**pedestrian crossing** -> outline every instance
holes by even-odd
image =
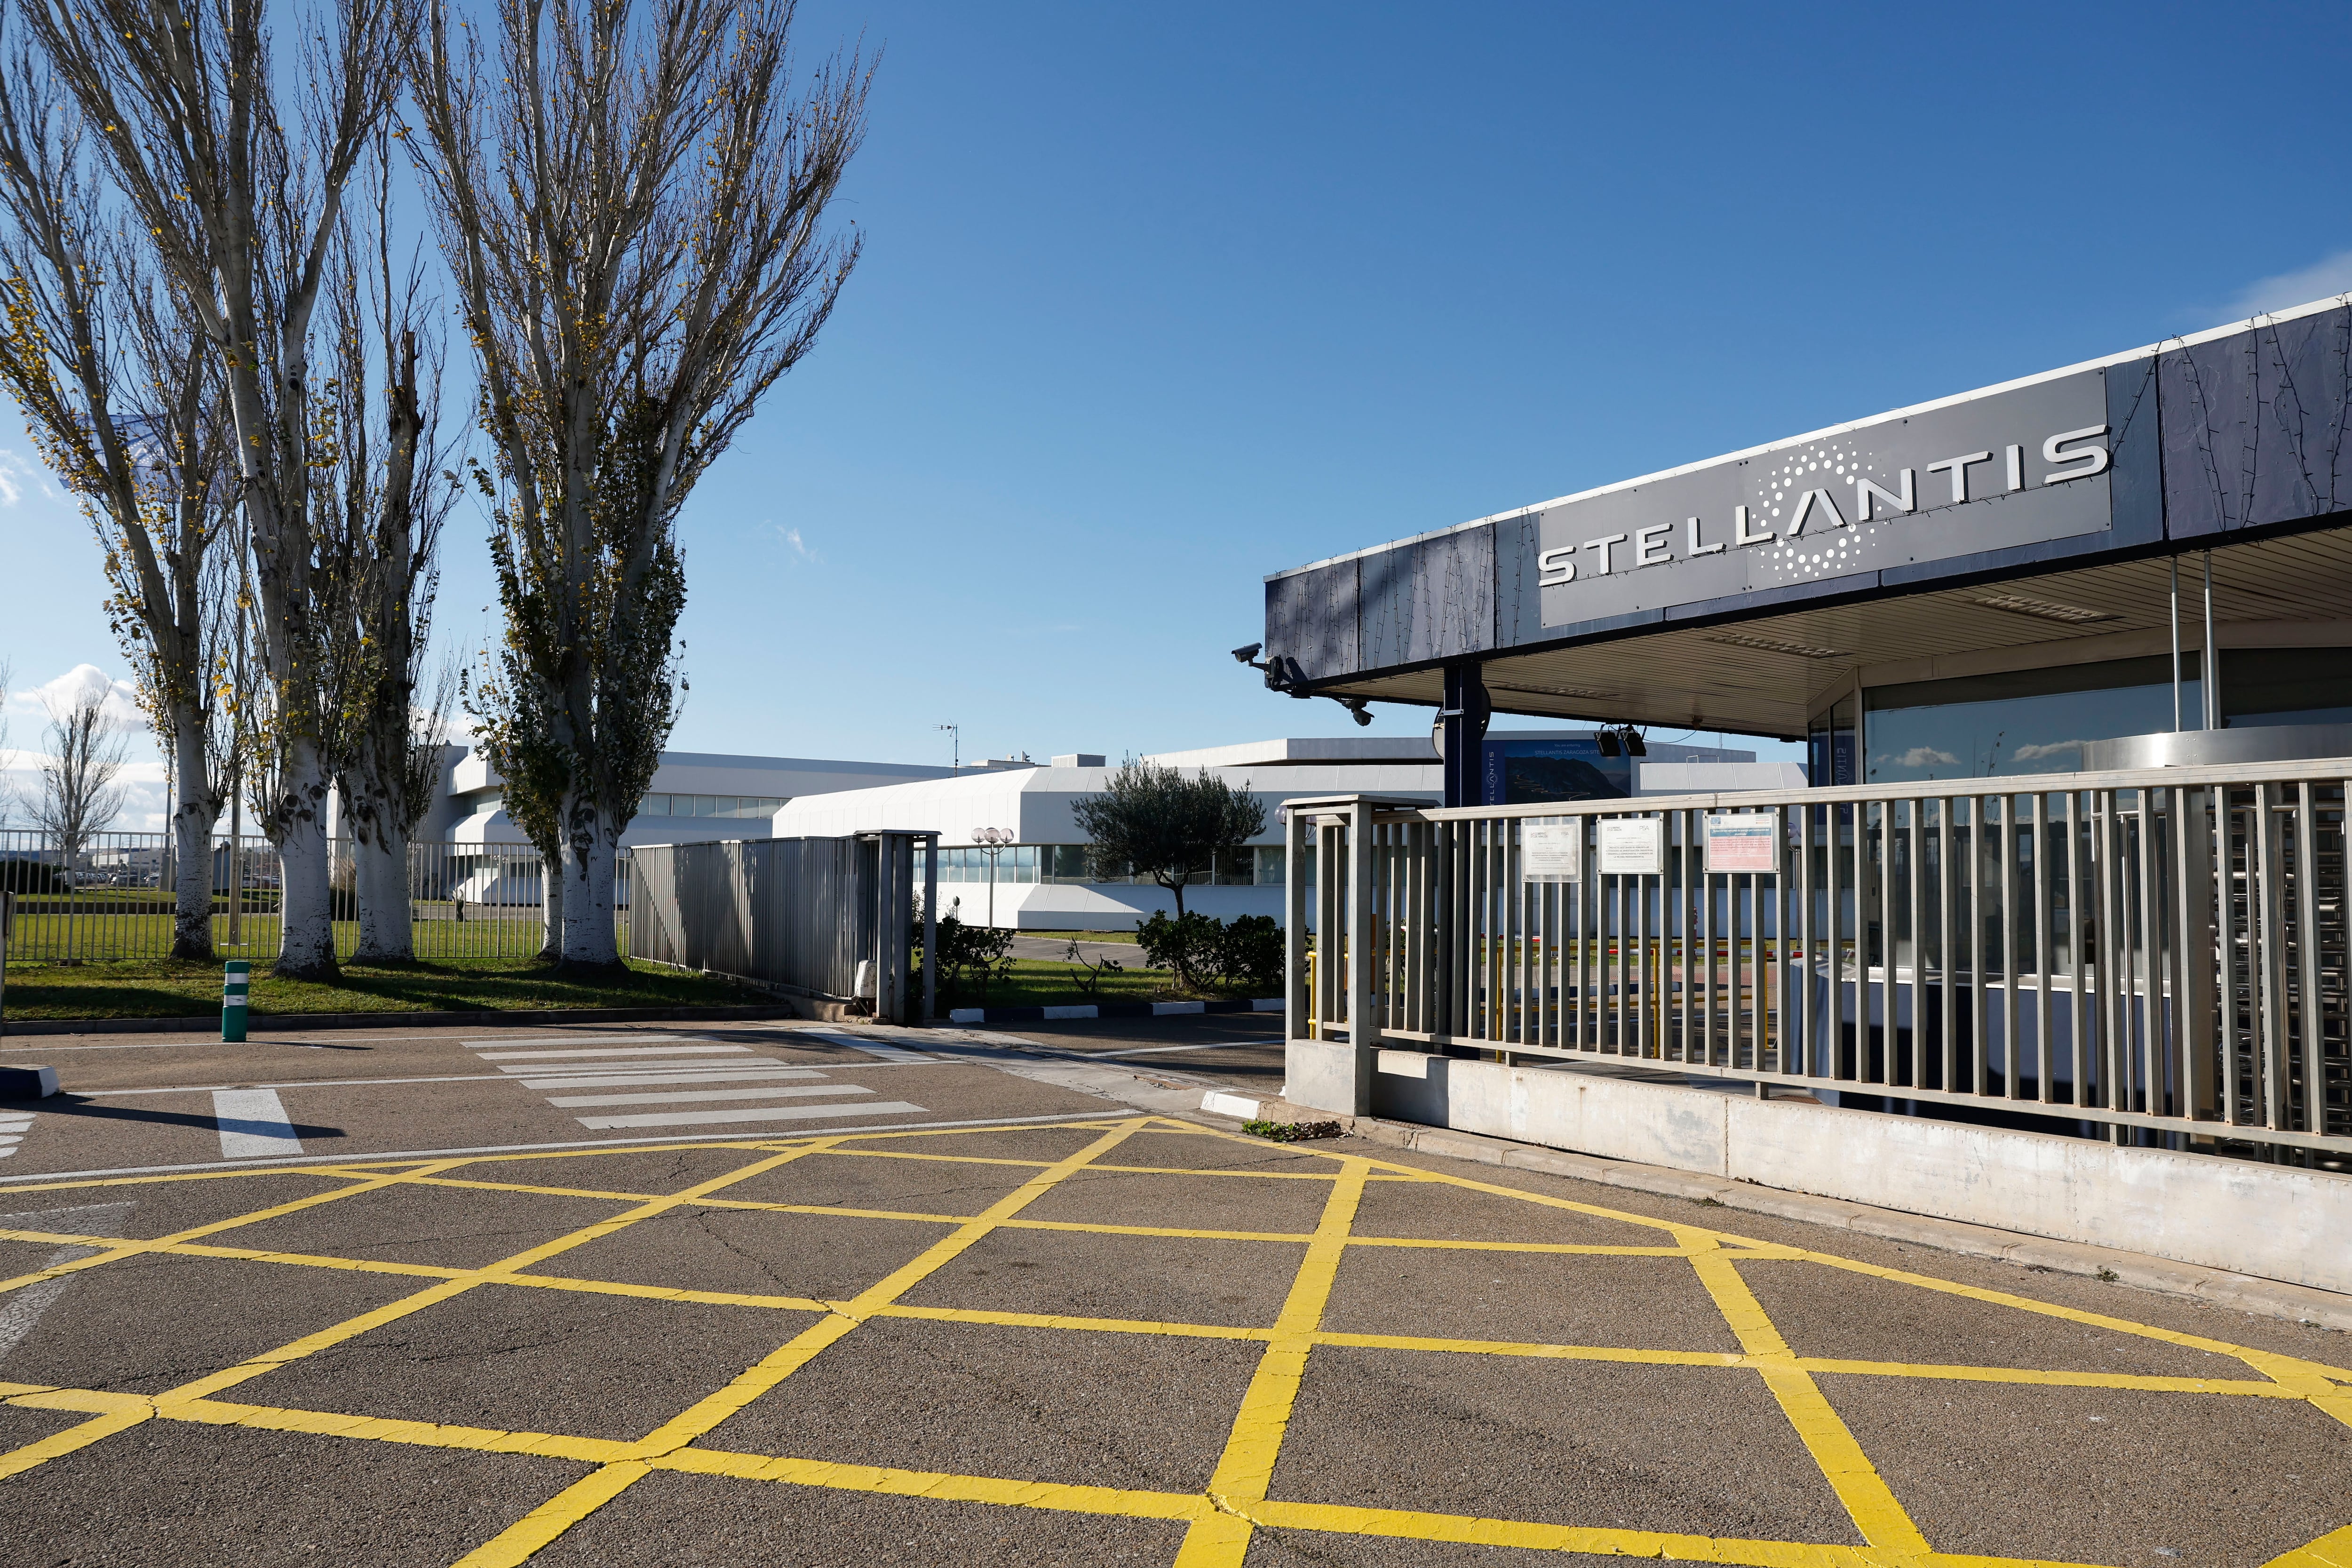
[[[0,1111],[0,1159],[11,1157],[33,1126],[35,1116],[31,1111]]]
[[[900,1100],[881,1099],[864,1085],[833,1080],[824,1069],[805,1064],[782,1062],[749,1045],[714,1040],[688,1042],[677,1036],[638,1035],[604,1037],[547,1037],[542,1040],[488,1039],[465,1042],[477,1057],[526,1089],[541,1092],[551,1107],[574,1112],[577,1122],[593,1131],[701,1126],[766,1121],[797,1121],[922,1113],[926,1108]],[[866,1053],[877,1066],[932,1063],[937,1058],[856,1037],[826,1035],[814,1037]],[[546,1090],[643,1090],[646,1092],[550,1093]]]

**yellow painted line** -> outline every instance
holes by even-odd
[[[714,1190],[797,1159],[805,1152],[797,1150],[760,1160],[625,1215],[606,1218],[569,1236],[535,1247],[466,1275],[444,1280],[407,1297],[154,1396],[154,1410],[167,1414],[290,1363],[452,1298],[509,1269],[517,1269],[617,1231],[631,1223],[689,1200],[702,1190]],[[111,1426],[92,1421],[0,1458],[9,1474],[73,1450],[148,1417],[144,1412]],[[174,1243],[400,1182],[402,1175],[390,1175],[160,1239]],[[415,1173],[436,1174],[462,1162],[430,1163]]]
[[[0,1282],[0,1294],[27,1286],[238,1227],[308,1209],[350,1196],[394,1184],[405,1178],[400,1174],[389,1174],[358,1181],[337,1190],[316,1194],[261,1210],[190,1228],[161,1237],[133,1240],[111,1239],[103,1253]]]
[[[502,1273],[489,1283],[589,1293],[716,1305],[822,1312],[833,1310],[829,1304],[816,1300],[781,1295],[743,1294],[526,1273]]]
[[[1717,1250],[1696,1251],[1690,1263],[1806,1447],[1866,1542],[1875,1548],[1906,1554],[1928,1552],[1931,1548],[1812,1379],[1801,1367],[1741,1277],[1735,1263]],[[1693,1246],[1712,1235],[1691,1227],[1684,1233]]]
[[[1349,1247],[1417,1248],[1510,1252],[1547,1255],[1661,1258],[1683,1258],[1691,1255],[1688,1248],[1678,1246],[1623,1246],[1507,1242],[1361,1237],[1349,1238]]]
[[[378,1171],[354,1172],[338,1167],[287,1166],[271,1168],[240,1167],[199,1172],[78,1179],[0,1185],[0,1198],[27,1193],[230,1180],[282,1175],[300,1175],[345,1178],[357,1174],[378,1174]],[[427,1163],[413,1157],[396,1163],[418,1167]],[[379,1162],[378,1165],[389,1165],[396,1162]]]
[[[1314,1344],[1361,1348],[1436,1352],[1627,1363],[1733,1368],[1748,1368],[1750,1358],[1736,1352],[1712,1352],[1626,1347],[1574,1346],[1538,1342],[1504,1342],[1340,1332],[1322,1331],[1309,1336]]]
[[[651,1461],[655,1468],[698,1474],[943,1500],[962,1500],[1107,1516],[1188,1520],[1209,1512],[1210,1503],[1199,1495],[1106,1488],[1003,1478],[899,1469],[763,1456],[687,1447]]]
[[[1264,1340],[1276,1331],[1270,1328],[1212,1325],[1187,1322],[1061,1316],[950,1308],[919,1307],[895,1304],[877,1310],[873,1316],[1024,1328],[1234,1340]]]
[[[454,1568],[510,1568],[524,1562],[648,1472],[650,1467],[642,1460],[625,1460],[603,1466],[563,1489],[491,1540],[458,1559]]]
[[[2141,1323],[2125,1319],[1826,1254],[1790,1249],[1790,1255],[1801,1260],[2004,1307],[2231,1357],[2274,1376],[2280,1372],[2306,1373],[2330,1379],[2352,1379],[2352,1369],[2261,1351],[2222,1341]]]
[[[2264,1568],[2352,1568],[2352,1526],[2347,1526],[2272,1560]]]
[[[413,1184],[457,1189],[537,1194],[579,1199],[632,1203],[647,1201],[665,1194],[639,1192],[611,1191],[446,1177],[412,1177]]]
[[[1342,1162],[1325,1205],[1313,1243],[1307,1248],[1234,1419],[1208,1489],[1220,1511],[1195,1521],[1175,1559],[1176,1568],[1239,1568],[1250,1544],[1251,1526],[1240,1510],[1265,1497],[1303,1377],[1315,1331],[1318,1329],[1370,1172],[1367,1162],[1351,1158]]]
[[[989,1234],[997,1224],[1049,1192],[1057,1183],[1120,1142],[1146,1123],[1139,1119],[1119,1124],[1076,1152],[1040,1172],[977,1216],[799,1334],[727,1384],[658,1427],[632,1448],[646,1458],[613,1463],[583,1479],[458,1562],[457,1568],[501,1568],[522,1562],[648,1472],[646,1459],[663,1457],[688,1445],[760,1397],[824,1350]],[[778,1163],[805,1151],[775,1157]]]
[[[142,1396],[110,1391],[64,1388],[38,1389],[9,1399],[7,1403],[28,1408],[58,1410],[95,1415],[121,1413],[152,1408],[152,1401]]]
[[[2219,1379],[1927,1363],[1915,1364],[1801,1357],[1794,1364],[1809,1373],[1853,1373],[1876,1376],[2033,1385],[2093,1387],[2138,1391],[2301,1399],[2306,1395],[2277,1382],[2245,1379]]]
[[[152,1412],[143,1407],[107,1413],[0,1456],[0,1480],[26,1471],[51,1458],[68,1454],[149,1419]]]
[[[1266,1500],[1246,1506],[1255,1521],[1271,1526],[1361,1535],[1705,1563],[1748,1565],[1751,1568],[1883,1568],[1880,1557],[1866,1549],[1837,1544],[1723,1539],[1631,1530],[1565,1526],[1496,1519]]]
[[[159,1406],[156,1414],[171,1419],[216,1426],[234,1426],[468,1451],[521,1454],[598,1463],[625,1456],[628,1446],[620,1441],[541,1432],[512,1432],[446,1424],[265,1406],[197,1399]]]

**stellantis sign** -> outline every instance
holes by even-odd
[[[1565,500],[1541,512],[1538,538],[1542,625],[1555,626],[2103,531],[2110,527],[2110,436],[2104,377],[2094,368]]]

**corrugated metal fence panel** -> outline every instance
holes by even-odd
[[[879,845],[853,838],[795,838],[638,847],[635,852],[637,886],[630,923],[632,955],[653,962],[738,975],[829,996],[846,997],[855,994],[857,964],[875,954]]]

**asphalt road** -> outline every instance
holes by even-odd
[[[2126,1289],[1659,1197],[1338,1140],[1279,1146],[1170,1112],[1207,1083],[1279,1087],[1262,1018],[1139,1021],[928,1034],[781,1026],[277,1035],[235,1048],[206,1042],[41,1043],[69,1092],[0,1107],[0,1125],[28,1123],[0,1168],[0,1560],[14,1564],[1507,1564],[1639,1554],[1790,1568],[2019,1562],[2339,1568],[2352,1561],[2352,1343],[2343,1337]]]

